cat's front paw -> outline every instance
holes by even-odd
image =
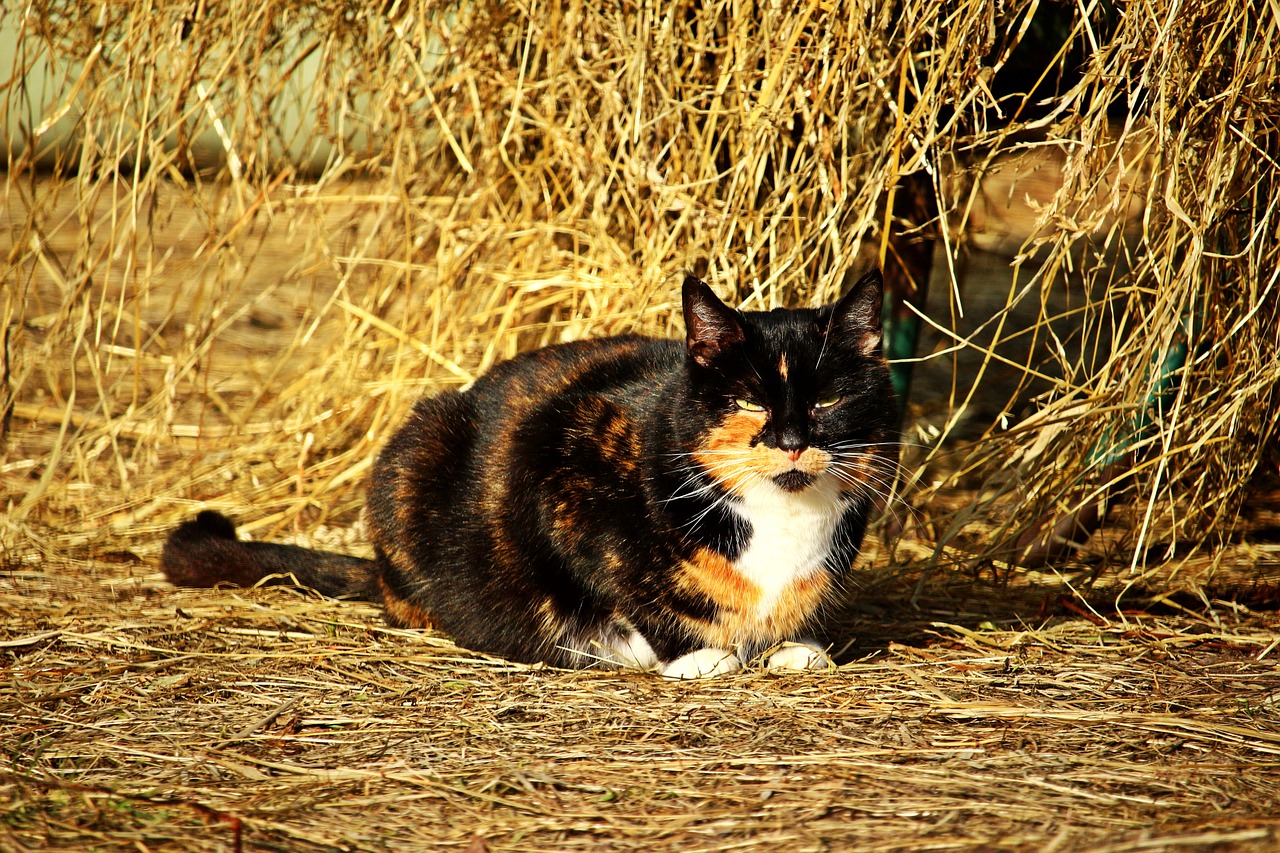
[[[742,668],[741,662],[733,651],[714,648],[702,648],[684,655],[663,666],[660,674],[666,678],[681,680],[721,676],[736,672]]]
[[[767,669],[811,670],[828,668],[833,661],[817,643],[811,640],[803,640],[798,642],[787,642],[767,657],[766,664]]]

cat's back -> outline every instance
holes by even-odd
[[[633,335],[627,335],[557,344],[528,352],[494,366],[465,391],[447,392],[418,401],[408,419],[383,449],[371,484],[370,508],[376,520],[401,529],[418,523],[424,507],[455,515],[462,506],[491,505],[513,471],[533,462],[551,463],[552,446],[593,432],[600,436],[604,419],[633,436],[672,381],[684,355],[679,342]]]
[[[531,501],[572,481],[588,489],[616,484],[619,480],[635,481],[645,463],[645,436],[651,433],[665,397],[678,387],[684,354],[679,342],[636,336],[619,336],[557,345],[533,351],[496,367],[470,390],[472,416],[476,427],[475,450],[477,470],[486,484],[480,489],[490,501],[504,493],[523,492],[538,482],[547,488],[523,496]]]
[[[668,383],[681,362],[683,350],[678,342],[635,335],[624,335],[558,344],[531,351],[497,365],[479,379],[468,393],[472,398],[482,426],[505,422],[564,400],[596,396],[627,408],[659,387]]]

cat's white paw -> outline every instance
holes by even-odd
[[[825,651],[812,640],[804,640],[797,642],[786,642],[766,659],[766,668],[773,669],[807,670],[824,669],[831,665],[832,661]]]
[[[652,670],[657,664],[657,657],[652,648],[645,638],[636,631],[632,631],[624,640],[621,647],[615,647],[614,654],[625,666],[643,670]]]
[[[660,672],[663,677],[673,679],[691,679],[720,676],[736,672],[742,668],[742,664],[734,652],[715,648],[702,648],[684,655],[665,665]]]

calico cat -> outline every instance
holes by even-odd
[[[823,607],[841,598],[874,504],[892,484],[897,458],[895,402],[881,345],[881,276],[872,270],[837,303],[823,308],[738,312],[721,303],[706,284],[689,275],[683,285],[684,342],[626,336],[554,345],[499,364],[464,392],[448,392],[420,401],[377,459],[368,492],[367,519],[376,555],[372,561],[285,545],[239,541],[229,519],[208,510],[174,530],[163,551],[162,566],[173,584],[206,586],[225,581],[248,586],[272,575],[330,594],[379,601],[395,626],[440,628],[464,646],[521,661],[578,668],[604,663],[653,669],[673,679],[728,674],[764,653],[767,667],[824,668],[830,659],[810,634]]]

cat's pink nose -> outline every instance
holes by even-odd
[[[798,461],[804,451],[803,447],[798,449],[786,449],[784,452],[788,459],[792,462]]]

